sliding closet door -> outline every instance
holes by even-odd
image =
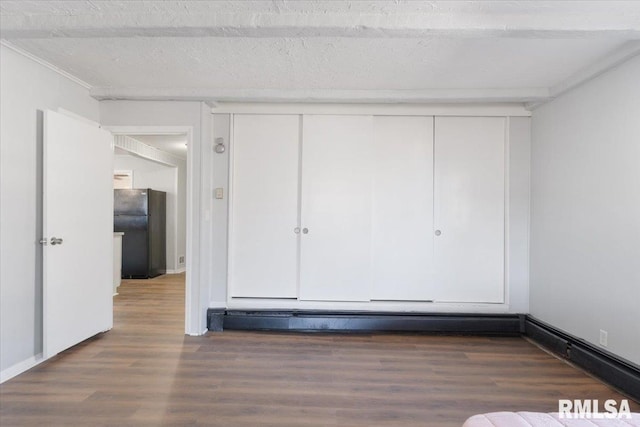
[[[371,298],[379,300],[430,300],[434,299],[433,276],[433,117],[407,117],[375,116],[374,121],[374,190],[372,219],[373,223],[373,284]]]
[[[297,298],[297,256],[298,234],[294,231],[298,225],[298,202],[300,126],[300,115],[235,115],[233,120],[232,173],[230,243],[230,291],[232,297],[252,297]]]
[[[504,301],[504,223],[505,139],[505,119],[482,117],[437,117],[435,121],[435,248],[435,258],[438,288],[436,300],[444,302],[481,302],[500,303]]]
[[[302,185],[302,226],[300,269],[300,299],[308,300],[369,301],[371,281],[371,218],[372,166],[371,162],[372,140],[372,116],[305,115],[303,120]]]

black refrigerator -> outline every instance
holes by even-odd
[[[122,243],[122,278],[128,279],[151,278],[166,273],[166,192],[149,189],[115,189],[114,194],[114,232],[124,232]]]

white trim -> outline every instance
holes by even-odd
[[[510,301],[510,292],[511,288],[510,275],[510,230],[511,226],[510,215],[510,131],[510,117],[505,117],[504,130],[504,178],[504,216],[503,221],[504,225],[503,256],[503,300],[507,305]]]
[[[180,274],[186,272],[186,268],[184,267],[180,267],[182,268],[166,270],[165,274]]]
[[[200,141],[196,148],[190,132],[187,145],[187,169],[186,222],[186,268],[191,274],[186,274],[185,285],[185,334],[190,335],[197,335],[197,331],[192,324],[196,322],[199,315],[199,310],[193,308],[193,300],[199,298],[199,292],[195,292],[196,288],[200,288],[200,273],[195,271],[194,257],[198,256],[200,250],[199,245],[199,239],[194,234],[194,229],[198,225],[194,225],[193,216],[194,208],[193,204],[194,194],[198,195],[193,179],[195,160],[194,148],[200,149]],[[196,197],[199,203],[199,197]]]
[[[291,114],[295,115],[314,114],[332,114],[360,115],[437,116],[467,116],[504,117],[508,116],[519,117],[531,117],[531,111],[527,110],[522,103],[506,103],[450,104],[375,104],[295,103],[220,103],[212,110],[212,114]]]
[[[34,356],[32,356],[22,361],[17,363],[10,367],[0,372],[0,384],[5,382],[30,369],[44,361],[43,355],[41,353]]]
[[[48,140],[52,135],[46,131],[51,115],[55,113],[50,110],[43,111],[42,136],[42,220],[42,236],[48,236],[49,231],[46,213],[46,208],[48,204],[48,187],[50,182],[47,178],[48,172],[48,161],[47,163],[49,145]],[[47,286],[48,270],[48,251],[43,249],[42,252],[42,354],[42,358],[47,358],[51,356],[47,343],[48,339],[48,334],[47,329],[49,315],[47,302],[48,298],[49,286]]]
[[[295,299],[230,298],[226,305],[226,309],[244,309],[251,310],[270,309],[293,310],[303,309],[308,310],[341,310],[369,312],[373,311],[382,312],[417,312],[440,313],[510,313],[509,303],[444,303],[430,302],[386,301],[375,300],[366,302],[317,301],[303,301]]]
[[[208,331],[208,328],[196,333],[190,333],[186,335],[193,336],[201,336],[205,335]]]
[[[199,193],[195,191],[196,183],[194,179],[194,166],[196,154],[193,150],[201,147],[201,142],[193,139],[193,126],[105,126],[104,129],[108,130],[115,135],[132,135],[149,134],[164,135],[187,134],[187,195],[186,218],[186,265],[183,269],[192,273],[186,275],[185,292],[185,334],[197,336],[202,334],[199,320],[201,316],[199,307],[194,308],[194,301],[199,301],[201,283],[199,271],[195,269],[198,263],[194,261],[200,251],[198,239],[193,238],[194,223],[193,216],[194,209],[193,205],[194,195]]]
[[[531,301],[531,236],[532,192],[532,121],[530,118],[528,125],[528,129],[527,133],[528,143],[527,142],[528,149],[527,156],[528,160],[527,164],[528,170],[526,171],[527,175],[527,197],[526,220],[526,261],[525,265],[526,271],[526,310],[522,311],[525,313],[530,313]]]
[[[227,253],[227,266],[226,289],[227,300],[234,294],[233,289],[234,284],[232,280],[234,271],[233,242],[234,216],[234,196],[235,192],[234,188],[235,178],[235,143],[234,138],[235,118],[234,114],[229,114],[229,124],[228,157],[228,170],[227,213],[227,243],[226,247]]]
[[[115,135],[146,135],[150,134],[159,135],[181,135],[193,130],[193,126],[103,126],[103,128],[111,132]]]
[[[215,255],[213,248],[213,229],[216,219],[213,215],[213,167],[214,139],[213,118],[210,112],[210,108],[201,102],[199,106],[199,121],[201,132],[199,158],[199,173],[201,184],[199,188],[199,206],[200,218],[205,217],[200,223],[201,227],[197,234],[200,238],[199,245],[199,260],[201,280],[206,285],[204,289],[200,287],[197,304],[200,315],[194,322],[194,329],[207,330],[207,304],[210,299],[213,273],[213,264],[212,260]]]
[[[81,79],[36,56],[18,47],[6,40],[0,40],[0,45],[4,46],[25,57],[43,66],[64,77],[85,88],[86,89],[91,90],[93,86]]]
[[[226,309],[227,307],[227,302],[225,301],[210,301],[209,304],[209,308],[216,309]]]
[[[179,218],[180,218],[179,211],[179,196],[181,192],[186,192],[186,181],[184,188],[180,188],[179,183],[180,169],[180,165],[177,165],[173,171],[173,175],[174,181],[173,185],[176,192],[173,212],[175,220],[174,219],[173,230],[174,238],[173,247],[172,262],[174,267],[171,274],[178,274],[186,271],[186,267],[178,262],[179,261],[179,257],[178,253],[180,252],[179,245],[180,235]],[[186,238],[186,208],[185,211],[184,233]],[[185,169],[186,174],[186,161],[182,161],[182,164]],[[185,245],[185,251],[186,249],[186,243]]]
[[[298,116],[298,145],[297,186],[296,193],[297,197],[296,226],[300,230],[302,227],[302,212],[303,190],[302,180],[303,174],[303,161],[304,139],[304,115],[300,114]],[[299,298],[301,294],[301,271],[302,249],[302,239],[300,234],[298,233],[296,237],[296,294]]]
[[[498,89],[494,88],[464,89],[449,88],[445,89],[287,89],[212,89],[204,87],[198,88],[141,88],[119,87],[93,87],[89,95],[98,100],[145,100],[200,101],[222,105],[237,102],[241,103],[296,102],[321,103],[380,103],[392,105],[398,103],[518,103],[543,101],[550,96],[547,88],[530,88]]]

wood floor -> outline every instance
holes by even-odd
[[[193,425],[226,426],[406,426],[459,427],[471,414],[501,410],[556,411],[558,399],[623,399],[620,395],[601,383],[542,351],[522,338],[459,337],[387,334],[371,335],[291,334],[234,332],[212,333],[202,337],[184,337],[184,276],[178,274],[147,281],[124,281],[115,300],[114,330],[83,343],[0,386],[0,426],[184,426]],[[632,410],[639,411],[640,405],[631,402]]]

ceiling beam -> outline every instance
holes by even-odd
[[[136,37],[159,38],[163,37],[182,38],[207,38],[214,37],[237,38],[408,38],[427,38],[440,39],[463,38],[512,38],[535,39],[568,39],[601,38],[640,39],[640,29],[629,28],[625,29],[604,28],[598,29],[524,29],[487,27],[483,28],[400,28],[380,27],[376,28],[364,27],[298,27],[292,26],[272,27],[150,27],[86,28],[66,28],[52,25],[38,28],[0,28],[0,37],[8,40],[21,39],[70,38],[119,38]]]
[[[77,38],[142,37],[283,37],[438,38],[467,37],[566,38],[611,37],[627,39],[640,39],[640,2],[628,1],[497,1],[459,2],[434,1],[412,2],[378,1],[344,2],[319,1],[281,2],[166,2],[158,1],[130,2],[52,1],[26,2],[4,0],[0,6],[0,36],[7,39],[71,37]]]
[[[320,90],[230,89],[190,88],[160,89],[95,87],[90,90],[91,96],[98,100],[159,100],[221,102],[313,102],[326,103],[330,102],[349,103],[417,103],[454,102],[458,103],[477,102],[539,102],[547,99],[549,95],[547,88],[497,89],[440,89],[418,90]]]

